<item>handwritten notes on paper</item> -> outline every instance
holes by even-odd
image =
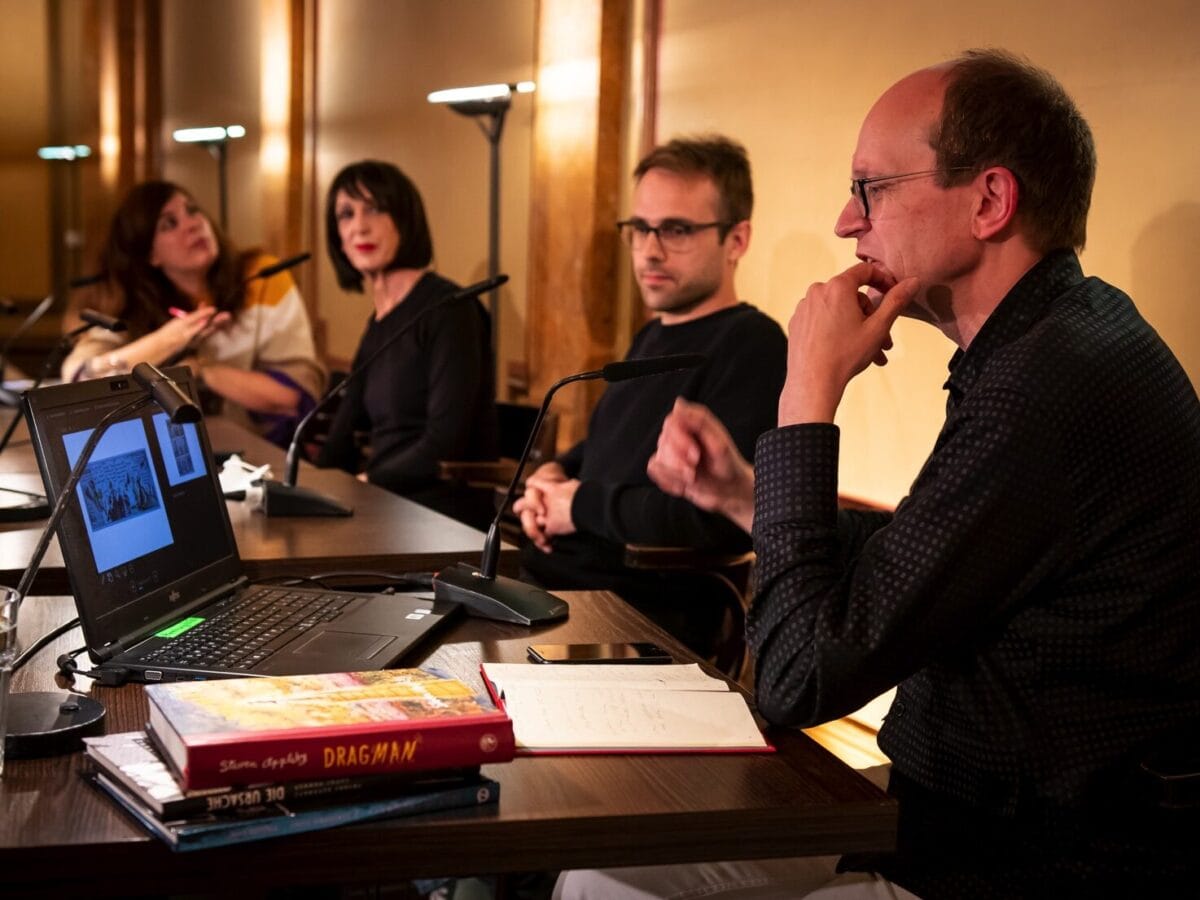
[[[743,696],[721,680],[707,675],[696,665],[573,665],[567,666],[484,663],[483,672],[501,696],[513,724],[518,748],[535,752],[608,751],[769,750]]]

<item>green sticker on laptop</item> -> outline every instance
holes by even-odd
[[[162,638],[174,638],[184,633],[204,621],[204,617],[198,617],[192,616],[179,621],[156,633],[154,636]]]

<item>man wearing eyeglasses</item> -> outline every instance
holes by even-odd
[[[900,802],[897,851],[842,862],[855,872],[836,875],[829,859],[609,871],[563,878],[564,896],[654,896],[756,897],[799,896],[823,885],[822,897],[876,896],[965,897],[1179,896],[1195,890],[1197,809],[1171,812],[1158,801],[1171,782],[1148,779],[1139,763],[1176,748],[1196,755],[1200,702],[1200,402],[1179,362],[1122,291],[1082,273],[1079,260],[1096,169],[1090,127],[1051,75],[1001,51],[972,51],[948,64],[914,73],[888,90],[868,113],[853,156],[851,193],[834,230],[855,242],[859,264],[808,290],[789,323],[789,375],[779,401],[779,427],[760,438],[753,470],[702,407],[681,403],[665,423],[651,470],[659,485],[753,528],[760,586],[748,619],[759,711],[778,725],[808,726],[842,717],[892,686],[898,691],[877,740],[892,761],[888,791]],[[895,317],[914,310],[952,340],[946,421],[929,457],[894,514],[837,510],[838,431],[833,419],[847,384],[888,351]]]
[[[665,494],[651,483],[645,471],[662,421],[678,395],[705,404],[722,421],[742,453],[751,454],[757,436],[774,425],[776,398],[785,374],[786,340],[777,323],[737,297],[733,275],[750,242],[753,193],[746,150],[724,137],[674,140],[652,151],[637,165],[631,217],[617,225],[631,252],[634,271],[647,309],[658,315],[634,337],[627,359],[684,353],[703,353],[708,361],[698,369],[610,385],[590,419],[587,438],[558,460],[544,465],[528,478],[524,496],[515,506],[530,542],[523,555],[524,570],[548,588],[611,588],[703,655],[709,655],[722,613],[712,581],[627,568],[622,561],[625,543],[730,551],[748,549],[748,537],[721,516],[699,510],[689,502]]]

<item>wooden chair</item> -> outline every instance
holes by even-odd
[[[325,407],[318,411],[308,425],[302,439],[302,448],[304,457],[311,462],[316,460],[328,436],[333,421],[342,402],[340,396],[330,400]],[[348,374],[346,370],[332,369],[329,373],[326,393],[331,392],[344,381]]]
[[[537,417],[538,407],[499,401],[496,405],[500,458],[492,461],[439,461],[439,480],[467,492],[472,491],[487,495],[483,506],[494,511],[484,516],[489,520],[470,523],[486,531],[493,514],[499,511]],[[558,425],[557,413],[547,411],[525,468],[525,475],[555,456]],[[507,514],[501,518],[501,534],[510,543],[518,543],[521,537],[521,527],[512,516]]]
[[[738,553],[706,553],[683,547],[658,547],[630,544],[625,546],[624,561],[628,567],[652,571],[675,571],[699,576],[723,586],[726,591],[726,600],[718,647],[712,663],[727,676],[748,686],[752,668],[745,639],[745,624],[751,598],[752,575],[755,558],[753,551]],[[888,507],[874,502],[846,495],[838,495],[839,508],[875,511],[889,511]]]
[[[722,598],[722,617],[713,654],[709,661],[726,676],[741,683],[749,674],[749,660],[745,638],[746,614],[748,610],[752,572],[755,556],[752,551],[722,553],[701,551],[687,547],[671,547],[625,544],[623,560],[627,567],[646,571],[677,572],[698,577],[718,587],[715,595]]]

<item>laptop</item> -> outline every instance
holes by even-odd
[[[240,559],[204,423],[176,425],[152,402],[107,428],[87,466],[56,530],[89,652],[103,683],[152,682],[252,675],[285,675],[382,669],[395,664],[457,611],[458,605],[434,601],[431,594],[380,594],[249,583]],[[25,394],[25,409],[33,445],[49,499],[56,501],[89,434],[107,413],[144,393],[130,377],[114,377],[42,388]],[[189,368],[175,366],[166,372],[190,397],[198,394]]]

